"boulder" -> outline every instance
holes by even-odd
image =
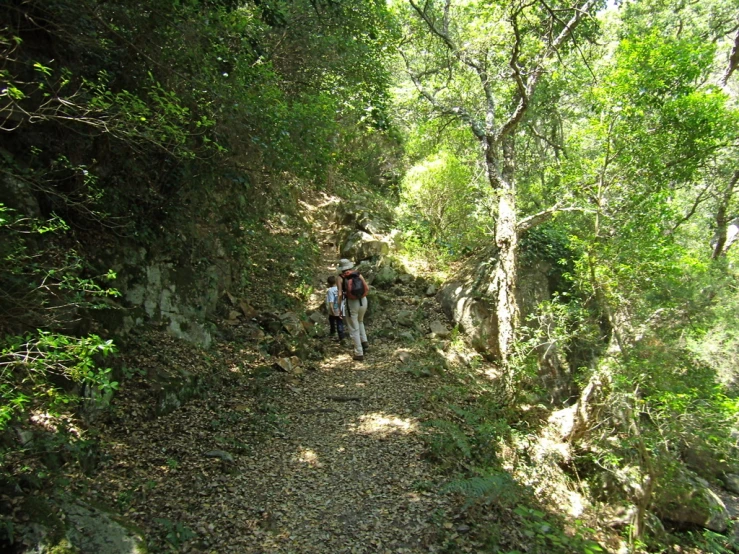
[[[373,283],[376,286],[382,288],[386,288],[393,285],[396,281],[397,275],[396,271],[388,265],[384,265],[376,274]]]
[[[442,338],[446,338],[451,335],[451,331],[440,321],[436,320],[431,322],[430,327],[430,331],[436,336]]]
[[[414,277],[414,276],[408,273],[403,273],[399,275],[397,279],[400,283],[405,284],[409,284],[413,282],[415,278]]]
[[[257,318],[258,314],[257,310],[255,309],[243,300],[239,300],[239,306],[244,316],[248,319]]]
[[[276,358],[275,365],[280,369],[281,369],[287,373],[298,375],[303,373],[302,364],[302,360],[298,355],[293,355],[289,357]]]
[[[279,316],[283,328],[292,336],[297,336],[305,332],[305,330],[299,317],[296,313],[292,312],[286,312]]]
[[[412,342],[415,341],[415,336],[413,332],[411,331],[406,331],[399,334],[399,338],[404,340],[408,342]]]
[[[357,227],[361,230],[373,235],[381,235],[387,230],[388,226],[380,221],[371,217],[369,213],[363,212],[357,216]]]
[[[368,233],[360,231],[352,234],[342,248],[341,255],[344,258],[353,259],[357,261],[383,256],[389,253],[390,247],[388,243]]]
[[[722,533],[726,531],[730,517],[725,505],[719,496],[711,490],[706,481],[686,471],[674,479],[661,490],[654,507],[656,513],[662,519],[686,526],[697,525],[716,532]]]
[[[229,313],[228,318],[229,322],[236,322],[240,317],[241,319],[241,314],[240,312],[235,310],[231,310]]]
[[[703,445],[697,444],[688,444],[682,448],[682,459],[686,465],[700,476],[707,479],[717,479],[727,473],[732,473],[732,466],[726,461],[721,459]]]
[[[396,314],[395,319],[396,323],[401,326],[410,328],[414,327],[414,323],[415,312],[408,310],[402,310]]]
[[[226,451],[220,450],[214,450],[205,453],[204,456],[210,458],[215,458],[227,463],[235,463],[235,459],[234,459],[233,455]]]
[[[132,524],[128,523],[119,516],[96,507],[89,506],[79,501],[65,504],[63,510],[66,517],[68,528],[67,536],[72,546],[80,552],[94,552],[102,554],[135,554],[146,551],[146,540],[135,528]]]
[[[735,474],[725,474],[723,478],[724,487],[729,491],[735,494],[739,494],[739,475]]]
[[[311,321],[316,324],[321,323],[326,321],[326,316],[320,312],[318,311],[314,311],[316,312],[312,312],[309,316],[310,321]]]
[[[453,324],[459,324],[461,330],[469,336],[476,349],[496,359],[500,354],[496,339],[498,329],[497,322],[495,300],[494,270],[496,262],[494,251],[484,252],[461,269],[458,277],[442,286],[437,295],[444,312]],[[520,311],[520,320],[525,322],[528,315],[535,313],[540,302],[551,299],[551,292],[549,288],[549,277],[552,271],[551,264],[541,261],[523,261],[523,257],[518,272],[516,298]],[[567,370],[566,364],[562,364],[562,372]]]
[[[439,298],[443,312],[452,321],[459,325],[477,347],[497,355],[498,347],[495,338],[497,334],[497,321],[495,317],[495,310],[492,300],[478,294],[471,285],[467,286],[460,281],[453,281],[443,286],[439,293]]]

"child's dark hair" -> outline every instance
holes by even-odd
[[[333,286],[336,285],[336,277],[332,275],[327,278],[327,283],[329,286]]]

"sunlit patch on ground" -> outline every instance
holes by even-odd
[[[345,371],[350,370],[352,371],[365,369],[370,366],[365,363],[358,363],[352,360],[352,350],[348,347],[341,349],[332,345],[327,355],[317,366],[318,371],[324,372]]]
[[[496,380],[502,377],[503,375],[501,371],[497,366],[493,365],[488,365],[481,369],[481,373],[486,377],[491,380]]]
[[[322,467],[323,464],[320,461],[317,453],[311,449],[301,447],[298,452],[295,458],[296,462],[307,464],[313,467]]]
[[[409,434],[417,431],[418,425],[416,421],[408,418],[402,418],[392,415],[380,413],[373,413],[360,416],[358,423],[353,423],[349,425],[350,430],[360,434],[366,434],[380,436],[386,436],[394,434]]]

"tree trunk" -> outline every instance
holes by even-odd
[[[499,352],[502,363],[506,366],[512,351],[514,342],[518,311],[515,294],[518,238],[516,228],[515,197],[511,189],[500,191],[498,206],[498,218],[496,224],[496,244],[498,248],[498,261],[493,282],[496,294],[496,309],[498,324],[498,335],[497,340]]]
[[[498,258],[490,292],[495,295],[496,303],[497,331],[496,341],[501,364],[506,369],[513,350],[518,314],[518,308],[515,294],[517,277],[517,257],[518,239],[515,197],[515,183],[513,179],[514,161],[513,140],[504,139],[502,145],[496,141],[488,141],[485,145],[486,168],[490,184],[498,194],[498,209],[495,232],[496,245],[498,249]],[[498,161],[498,149],[502,146],[504,161],[500,172]]]

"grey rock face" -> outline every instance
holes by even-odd
[[[282,323],[283,327],[289,334],[293,336],[297,336],[301,334],[305,331],[301,321],[299,317],[296,313],[292,312],[286,312],[279,316]]]
[[[235,463],[235,459],[234,459],[233,455],[226,451],[220,450],[210,451],[205,453],[204,456],[211,458],[216,458],[228,463]]]
[[[390,247],[388,243],[368,233],[360,231],[355,233],[350,236],[347,242],[343,245],[341,253],[342,257],[359,261],[386,255],[390,252]]]
[[[726,474],[723,478],[724,485],[727,490],[735,494],[739,494],[739,475],[735,474]]]
[[[390,286],[395,283],[397,277],[397,273],[393,268],[388,265],[384,265],[376,274],[373,283],[376,286],[382,288],[386,288]]]
[[[445,315],[452,321],[458,324],[471,339],[475,343],[497,356],[497,345],[495,341],[497,330],[497,321],[495,317],[495,308],[490,299],[483,297],[476,293],[473,286],[457,281],[446,284],[440,291],[439,298]]]
[[[78,502],[64,504],[63,510],[67,518],[68,528],[67,537],[72,546],[78,548],[80,552],[94,552],[100,554],[142,554],[146,552],[146,542],[143,537],[130,526],[123,524],[120,517]]]

